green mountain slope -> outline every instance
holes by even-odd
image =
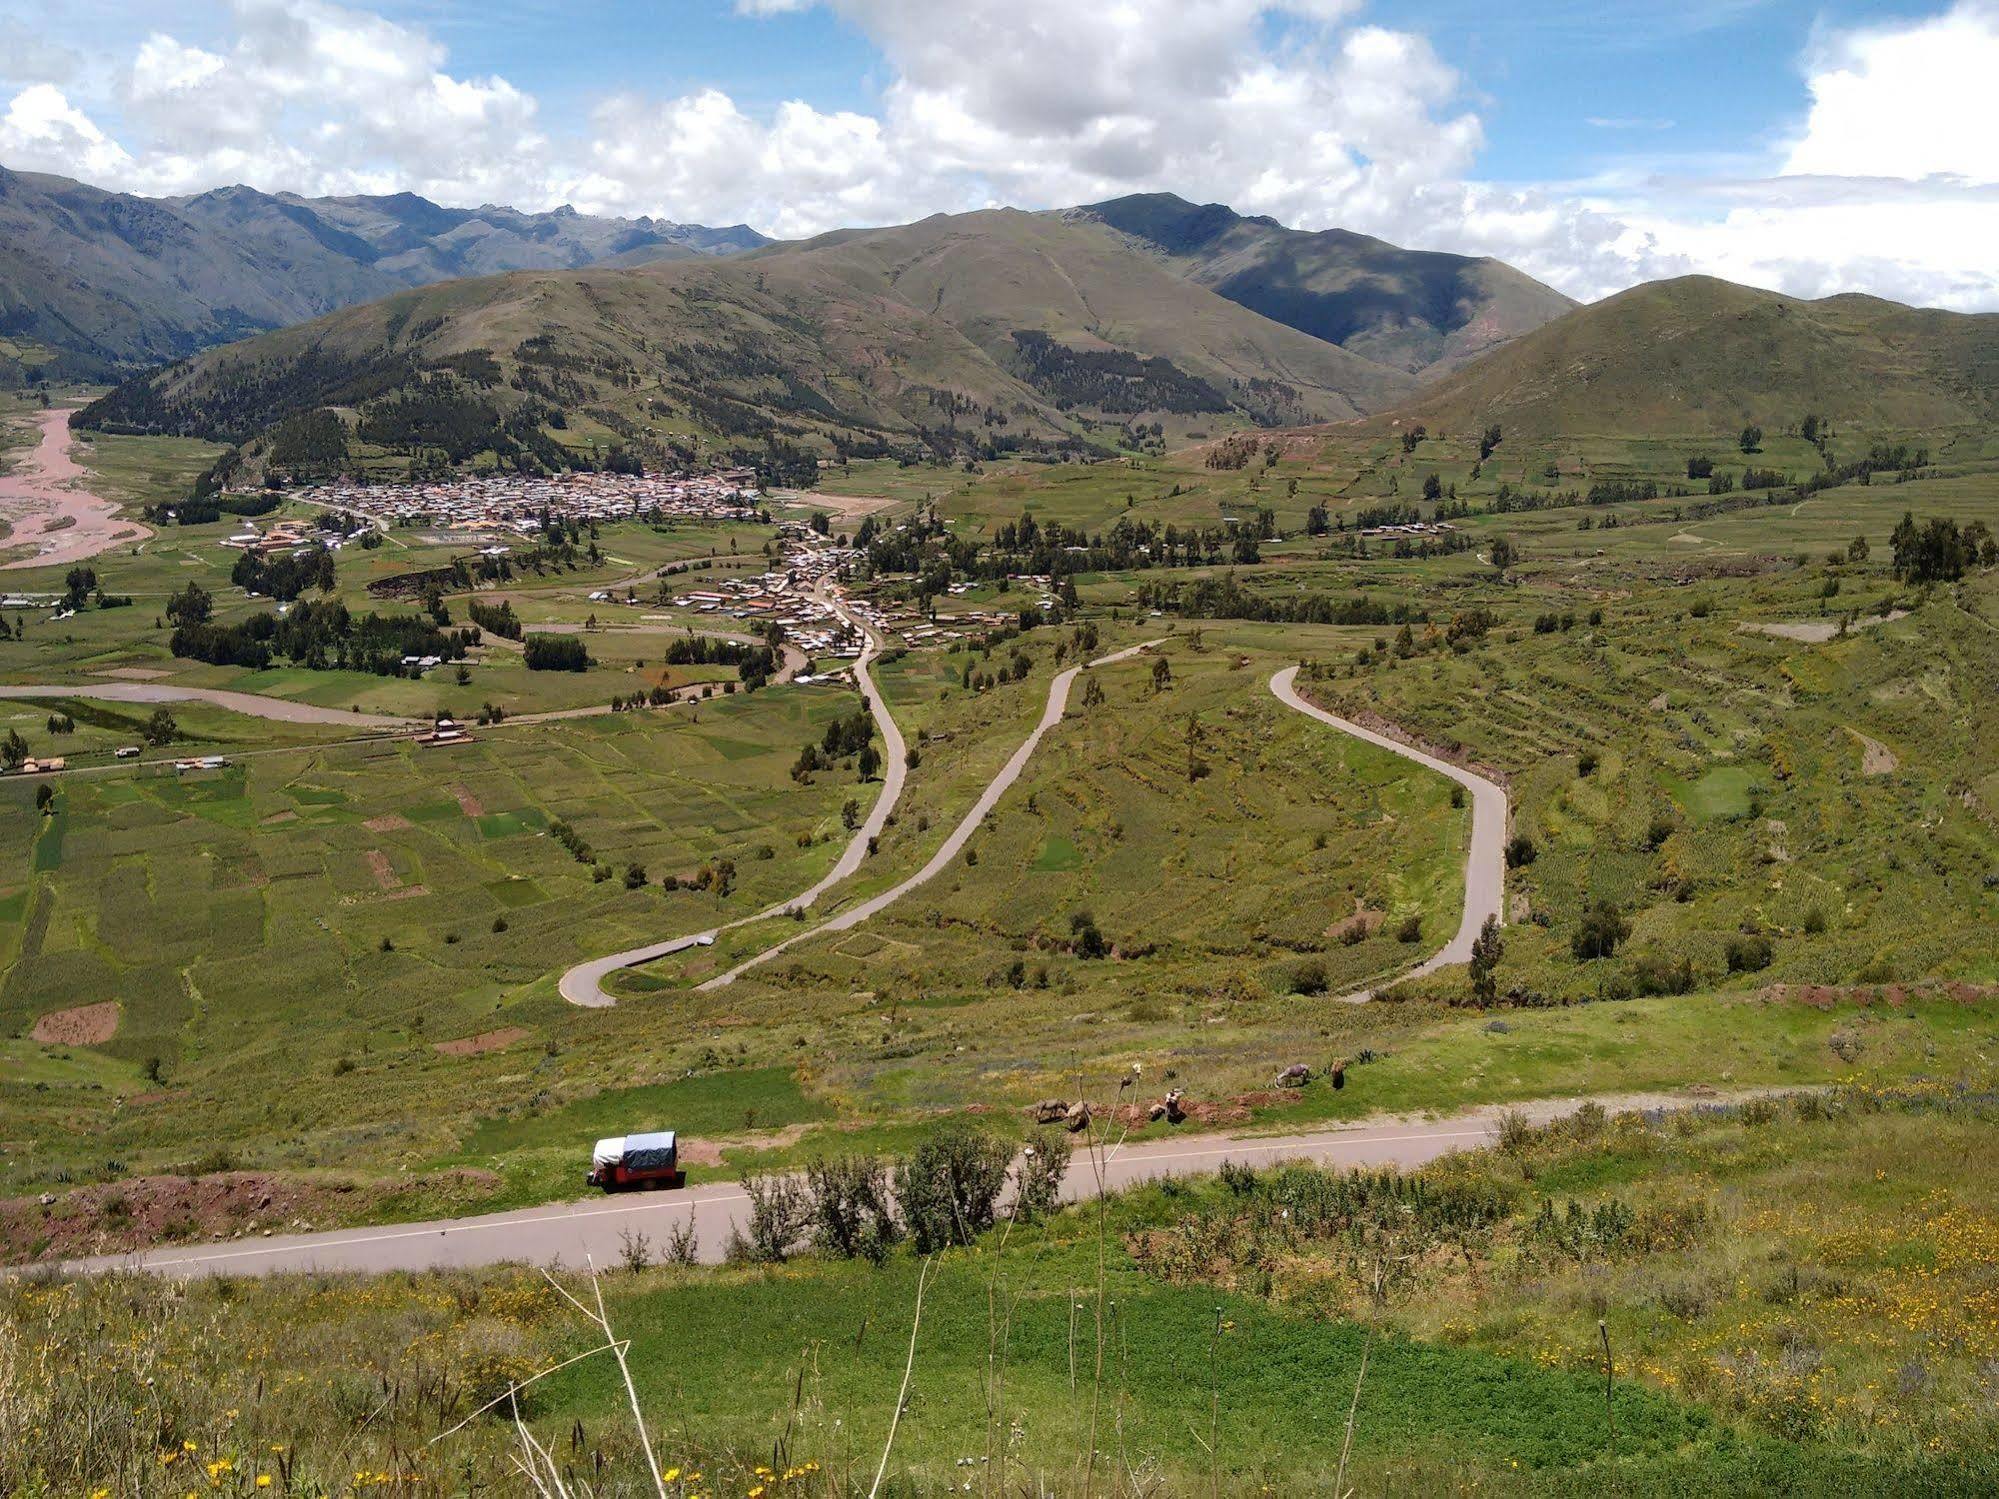
[[[1848,427],[1930,429],[1990,420],[1999,409],[1999,314],[1970,315],[1913,308],[1856,294],[1809,301],[1702,277],[1687,277],[1641,286],[1569,313],[1428,388],[1394,414],[1441,431],[1462,431],[1488,421],[1535,434],[1656,433],[1734,433],[1751,422],[1767,426],[1814,412]]]
[[[977,457],[1012,451],[1080,451],[1155,422],[1177,435],[1218,426],[1329,421],[1383,408],[1409,392],[1408,376],[1266,319],[1170,272],[1101,223],[1001,210],[832,236],[729,258],[684,258],[626,270],[542,271],[443,283],[216,350],[129,383],[92,407],[81,420],[113,429],[191,433],[251,445],[287,418],[323,405],[342,409],[358,442],[409,454],[440,447],[458,461],[483,451],[555,465],[563,449],[610,437],[664,453],[792,447]],[[376,419],[415,400],[438,409],[427,425]]]
[[[754,231],[587,217],[568,209],[527,215],[508,208],[446,209],[410,194],[313,200],[233,186],[192,197],[156,200],[109,192],[65,178],[0,169],[0,335],[37,344],[47,353],[35,365],[58,377],[101,378],[441,279],[528,267],[567,267],[739,250],[765,242]],[[18,383],[24,372],[17,361],[0,363],[0,384]]]
[[[1496,260],[1406,249],[1348,230],[1304,231],[1290,229],[1267,217],[1244,217],[1219,204],[1196,205],[1170,194],[1142,194],[1090,205],[1071,213],[1096,219],[1149,248],[1174,271],[1278,322],[1425,379],[1436,377],[1573,309],[1574,300]]]

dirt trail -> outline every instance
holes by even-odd
[[[118,505],[81,487],[86,472],[71,457],[70,409],[57,407],[37,414],[38,444],[12,474],[0,475],[0,515],[13,527],[6,547],[33,546],[32,554],[0,564],[0,568],[15,569],[65,566],[93,557],[115,545],[147,539],[154,533],[146,526],[120,518]]]

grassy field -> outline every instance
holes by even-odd
[[[658,1080],[667,1053],[636,1011],[584,1017],[552,996],[559,966],[608,949],[700,927],[811,883],[834,854],[845,787],[798,787],[785,776],[795,742],[815,735],[852,700],[822,689],[731,698],[676,715],[610,717],[484,732],[475,744],[434,752],[401,740],[272,751],[193,778],[146,770],[61,782],[51,816],[36,811],[31,784],[14,781],[0,799],[0,843],[13,852],[0,886],[6,973],[0,994],[11,1064],[43,1052],[26,1034],[41,1015],[109,998],[121,1005],[116,1035],[92,1049],[106,1064],[78,1088],[51,1088],[25,1076],[4,1083],[4,1131],[20,1185],[104,1175],[113,1157],[136,1170],[225,1148],[247,1162],[389,1169],[412,1152],[446,1152],[469,1122],[508,1099],[526,1103],[574,1065],[598,1082]],[[659,880],[728,857],[738,870],[732,895],[661,890]],[[580,862],[548,832],[562,820],[592,848],[595,864]],[[448,1045],[474,1036],[494,1048],[453,1056]],[[636,862],[651,884],[627,890],[625,873]]]

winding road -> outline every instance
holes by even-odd
[[[1280,702],[1309,717],[1440,773],[1465,787],[1472,797],[1472,830],[1465,861],[1465,897],[1459,928],[1446,944],[1415,967],[1396,973],[1397,980],[1418,977],[1469,960],[1474,942],[1488,917],[1504,922],[1504,840],[1509,808],[1504,787],[1484,776],[1319,708],[1296,691],[1297,666],[1277,671],[1268,685]],[[859,868],[869,841],[879,834],[903,787],[903,743],[866,669],[878,649],[872,635],[855,673],[891,753],[889,782],[864,825],[829,874],[803,894],[727,924],[621,952],[573,967],[558,984],[564,998],[577,1005],[603,1008],[616,1002],[601,986],[610,972],[712,943],[721,933],[807,907]],[[933,855],[914,875],[815,926],[792,934],[697,986],[703,992],[716,990],[799,943],[847,930],[868,920],[942,873],[958,856],[1003,795],[1018,781],[1046,733],[1064,718],[1071,686],[1084,667],[1078,664],[1054,677],[1041,719]],[[1088,662],[1088,667],[1108,666],[1131,658],[1164,642],[1152,639]],[[1374,992],[1371,988],[1335,997],[1344,1003],[1366,1002]]]
[[[1051,682],[1048,699],[1040,721],[981,794],[975,804],[920,870],[895,886],[840,913],[815,928],[791,936],[698,986],[704,991],[726,986],[742,973],[773,958],[799,941],[848,929],[867,920],[940,874],[957,856],[1006,791],[1018,780],[1046,732],[1063,718],[1071,685],[1084,667],[1079,665],[1061,672]],[[1133,657],[1162,642],[1154,640],[1129,647],[1087,663],[1091,667],[1107,666]]]
[[[812,906],[821,895],[856,872],[867,855],[869,843],[881,834],[901,795],[907,774],[906,744],[868,669],[883,649],[880,640],[865,623],[832,600],[828,600],[843,619],[868,641],[854,667],[856,681],[883,740],[883,786],[869,813],[832,868],[818,882],[800,894],[737,920],[709,929],[626,950],[574,966],[562,975],[558,986],[563,998],[575,1005],[597,1008],[613,1006],[617,1001],[601,985],[611,972],[713,942],[719,933]]]
[[[626,1234],[643,1235],[656,1255],[662,1251],[670,1229],[691,1219],[697,1231],[698,1258],[710,1264],[722,1259],[731,1231],[746,1225],[747,1197],[735,1182],[713,1182],[676,1192],[592,1198],[521,1210],[445,1220],[282,1235],[74,1259],[59,1266],[67,1275],[139,1270],[175,1276],[261,1274],[310,1271],[388,1272],[512,1263],[613,1265],[621,1260]],[[1129,1143],[1105,1150],[1101,1185],[1114,1191],[1159,1178],[1215,1172],[1224,1162],[1264,1166],[1286,1161],[1308,1161],[1337,1168],[1393,1166],[1413,1170],[1450,1152],[1490,1145],[1506,1111],[1540,1124],[1567,1114],[1588,1101],[1610,1110],[1679,1109],[1726,1100],[1669,1094],[1635,1094],[1538,1100],[1475,1109],[1440,1119],[1392,1118],[1285,1136],[1186,1135]],[[1086,1201],[1098,1194],[1098,1171],[1086,1148],[1079,1148],[1064,1183],[1065,1200]],[[578,1174],[587,1160],[587,1141],[578,1141]]]
[[[1324,710],[1298,694],[1295,683],[1299,667],[1293,666],[1277,672],[1270,681],[1271,692],[1284,704],[1320,722],[1429,768],[1464,786],[1472,798],[1473,822],[1465,863],[1465,900],[1459,928],[1449,942],[1417,966],[1396,974],[1397,980],[1424,976],[1447,966],[1470,961],[1474,942],[1488,917],[1504,923],[1504,843],[1509,814],[1506,790],[1496,782],[1467,769]],[[1372,989],[1339,997],[1353,1003],[1371,999]]]

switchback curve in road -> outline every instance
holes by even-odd
[[[1052,680],[1042,718],[926,864],[903,882],[840,913],[820,925],[787,938],[698,986],[704,992],[727,985],[742,973],[773,958],[800,941],[849,929],[867,920],[939,874],[960,853],[984,819],[1023,772],[1046,732],[1064,717],[1070,685],[1085,666],[1079,665],[1061,672]],[[1162,642],[1153,639],[1087,662],[1088,667],[1106,666],[1127,660]]]
[[[824,893],[859,870],[871,841],[881,834],[902,793],[907,773],[905,742],[868,669],[882,649],[881,640],[858,619],[841,611],[843,619],[862,632],[867,644],[855,663],[855,678],[883,741],[883,787],[867,816],[830,871],[806,891],[750,915],[704,930],[629,949],[577,965],[564,972],[557,986],[564,1000],[582,1007],[610,1007],[617,1002],[601,985],[611,972],[674,954],[715,938],[721,932],[811,906]]]
[[[134,1269],[176,1277],[304,1272],[390,1272],[515,1263],[616,1264],[627,1233],[642,1234],[656,1246],[664,1243],[669,1230],[691,1220],[701,1261],[721,1261],[732,1229],[746,1226],[748,1200],[737,1182],[714,1182],[680,1191],[591,1198],[520,1210],[435,1221],[283,1235],[83,1258],[60,1264],[62,1274],[92,1274]],[[1163,1177],[1211,1173],[1227,1162],[1260,1166],[1302,1160],[1334,1168],[1418,1168],[1454,1150],[1475,1149],[1493,1142],[1505,1112],[1518,1112],[1533,1123],[1546,1123],[1592,1101],[1611,1111],[1684,1108],[1726,1100],[1668,1093],[1558,1098],[1482,1107],[1443,1118],[1390,1118],[1285,1136],[1188,1135],[1133,1142],[1104,1151],[1103,1187],[1114,1191]],[[1080,1202],[1098,1195],[1098,1172],[1089,1152],[1079,1147],[1064,1182],[1063,1200]],[[578,1172],[587,1158],[587,1140],[578,1142]]]
[[[1447,966],[1469,961],[1475,940],[1488,917],[1504,922],[1504,844],[1508,815],[1508,796],[1501,785],[1472,771],[1319,708],[1296,691],[1297,666],[1278,671],[1269,682],[1272,693],[1284,704],[1318,721],[1436,771],[1465,787],[1472,798],[1473,821],[1465,868],[1465,900],[1459,928],[1449,942],[1423,962],[1397,977],[1420,977]],[[1370,999],[1372,990],[1340,997],[1355,1002]]]

